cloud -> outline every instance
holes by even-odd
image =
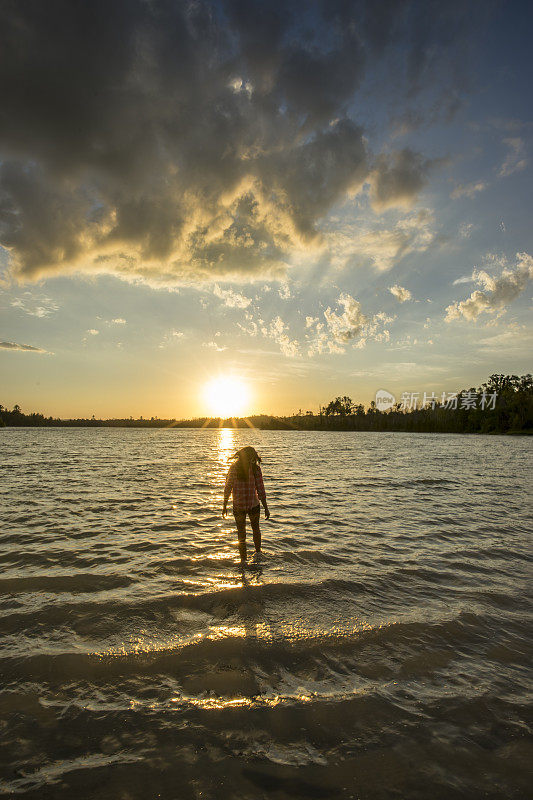
[[[450,196],[453,199],[457,199],[462,197],[473,198],[478,193],[483,192],[488,186],[488,182],[480,181],[464,184],[458,184],[452,192]]]
[[[222,352],[226,350],[227,348],[226,346],[222,346],[213,340],[210,340],[212,341],[202,343],[202,346],[208,348],[215,350],[217,352]]]
[[[434,227],[434,216],[427,208],[401,216],[394,224],[364,229],[360,223],[352,225],[345,225],[338,230],[328,234],[328,241],[333,265],[343,268],[355,259],[368,258],[378,271],[387,271],[410,253],[427,251],[438,239]]]
[[[297,340],[291,339],[288,332],[288,327],[278,314],[269,324],[263,324],[261,328],[261,332],[264,336],[273,340],[278,344],[282,353],[288,357],[294,357],[300,355],[300,346]]]
[[[518,137],[504,139],[503,143],[507,146],[509,151],[506,156],[497,174],[501,177],[506,177],[525,168],[529,162],[525,154],[525,145],[524,140]]]
[[[0,10],[0,244],[9,251],[14,275],[24,281],[77,271],[114,274],[166,286],[189,282],[284,276],[296,248],[314,249],[321,243],[320,226],[334,204],[357,192],[370,178],[375,206],[381,209],[411,203],[426,182],[434,162],[409,150],[374,158],[354,101],[365,76],[378,65],[387,77],[394,63],[396,99],[417,97],[421,113],[431,110],[455,80],[466,20],[458,0],[443,4],[376,3],[372,0],[339,2],[200,0],[193,2],[118,0],[73,3],[51,0],[45,4],[3,4]],[[375,96],[388,91],[388,77]]]
[[[101,316],[96,316],[97,321],[102,319],[104,325],[109,328],[113,327],[118,326],[126,325],[127,323],[126,319],[120,317],[114,318],[110,320],[103,320]]]
[[[248,336],[261,335],[275,342],[285,356],[292,358],[299,356],[305,351],[309,357],[321,354],[342,354],[350,341],[358,348],[363,348],[368,341],[390,341],[390,334],[386,326],[396,318],[381,312],[369,317],[363,313],[359,301],[343,291],[337,299],[336,308],[328,307],[323,313],[323,317],[306,315],[303,335],[299,338],[293,336],[287,323],[277,314],[269,323],[261,319],[254,320],[251,313],[246,312],[246,324],[236,323],[240,330]]]
[[[362,331],[368,320],[361,311],[360,303],[347,293],[341,293],[337,302],[343,309],[342,313],[338,313],[328,307],[324,313],[328,327],[335,340],[339,342],[346,342],[358,336]]]
[[[311,330],[306,336],[308,357],[325,353],[336,354],[341,354],[345,352],[345,347],[333,338],[325,323],[317,321],[314,325],[308,325]]]
[[[463,222],[459,226],[458,232],[461,239],[469,239],[474,229],[473,223]]]
[[[174,329],[172,329],[164,335],[164,336],[158,347],[162,349],[176,342],[184,337],[184,332]]]
[[[520,325],[516,323],[510,323],[505,330],[492,336],[481,339],[477,343],[483,350],[492,351],[498,353],[503,349],[510,348],[516,351],[518,347],[530,351],[533,343],[531,331],[524,325]]]
[[[453,281],[452,285],[458,285],[468,283],[470,283],[474,281],[474,275],[473,274],[466,276],[462,276],[458,278]]]
[[[411,291],[407,289],[398,285],[393,285],[395,286],[389,287],[389,290],[394,297],[401,303],[410,300],[412,297]]]
[[[325,323],[319,322],[317,318],[306,317],[306,327],[311,330],[307,335],[309,356],[326,352],[333,353],[343,353],[348,342],[353,341],[357,348],[363,348],[368,341],[390,341],[390,334],[386,326],[395,319],[382,312],[377,313],[370,319],[362,312],[360,302],[347,293],[343,292],[338,296],[336,312],[329,307],[324,311]]]
[[[213,293],[219,298],[223,300],[225,305],[230,308],[246,309],[251,303],[251,299],[238,292],[231,289],[223,289],[216,284],[213,289]]]
[[[42,318],[49,316],[56,312],[59,308],[59,303],[48,297],[34,297],[31,292],[25,292],[22,297],[16,298],[11,301],[11,306],[19,309],[31,316]]]
[[[431,169],[439,163],[438,159],[425,159],[419,154],[407,148],[389,155],[381,155],[377,160],[377,164],[370,177],[371,183],[371,197],[374,208],[382,210],[397,206],[410,206],[414,201],[427,182]]]
[[[513,269],[505,268],[499,278],[494,278],[483,270],[473,270],[472,281],[483,288],[473,291],[468,299],[461,301],[456,301],[447,307],[445,321],[450,322],[462,317],[468,321],[476,321],[481,314],[503,313],[510,303],[520,295],[525,289],[529,279],[533,277],[533,259],[528,253],[517,253],[517,266]]]
[[[245,312],[245,317],[246,321],[245,325],[239,322],[236,323],[238,328],[248,335],[253,336],[257,336],[260,330],[260,326],[264,325],[263,320],[259,319],[256,323],[251,312]]]
[[[0,341],[0,349],[4,349],[13,351],[17,351],[32,352],[44,354],[50,354],[45,349],[38,347],[10,342]]]
[[[381,364],[378,369],[362,370],[351,373],[356,377],[375,377],[382,378],[386,375],[394,379],[404,379],[408,373],[410,376],[419,375],[423,378],[429,373],[442,373],[446,372],[446,368],[438,365],[421,362],[401,362],[397,360],[393,362],[388,362]]]
[[[86,331],[86,335],[82,337],[82,343],[85,344],[89,341],[90,337],[95,337],[99,335],[100,331],[96,329],[92,328],[94,329],[89,329]]]

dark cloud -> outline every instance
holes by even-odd
[[[47,351],[41,348],[28,345],[21,344],[10,342],[0,341],[0,349],[23,351],[35,352],[42,353],[46,353]]]
[[[24,278],[35,278],[72,270],[107,271],[167,281],[239,275],[251,277],[283,272],[291,247],[311,245],[317,238],[317,226],[333,204],[373,175],[376,204],[383,207],[412,198],[423,185],[431,162],[408,150],[372,165],[354,103],[363,78],[376,62],[402,64],[405,94],[412,96],[451,59],[456,2],[442,3],[360,0],[269,2],[246,0],[182,3],[171,0],[37,0],[5,1],[0,5],[0,243],[11,251],[15,271]]]
[[[407,148],[406,148],[388,155],[383,154],[377,158],[375,168],[372,174],[372,190],[371,194],[374,207],[379,210],[400,205],[409,206],[427,182],[430,170],[443,161],[442,159],[427,159]]]

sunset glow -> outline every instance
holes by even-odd
[[[210,381],[205,385],[203,393],[204,401],[207,407],[208,412],[214,416],[221,417],[237,416],[246,412],[249,403],[250,395],[248,387],[241,379],[231,375],[216,378]]]
[[[2,406],[64,419],[192,420],[200,417],[317,414],[338,396],[368,407],[381,389],[389,396],[441,397],[484,382],[492,374],[525,375],[531,371],[533,254],[530,189],[533,176],[533,130],[528,116],[530,39],[524,0],[478,2],[479,14],[457,0],[386,2],[351,0],[342,3],[231,1],[66,3],[49,0],[38,14],[31,3],[0,3],[2,118],[0,129],[0,277]]]

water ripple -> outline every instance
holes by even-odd
[[[517,438],[445,435],[208,430],[1,429],[3,460],[0,521],[0,678],[0,734],[6,759],[0,778],[3,791],[29,798],[172,798],[231,797],[417,798],[525,798],[529,764],[531,631],[531,521],[527,501],[531,484],[531,440]],[[231,518],[221,519],[221,496],[228,455],[249,442],[261,452],[273,519],[262,523],[265,558],[241,574],[236,565],[236,537]]]

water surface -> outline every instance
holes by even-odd
[[[0,581],[2,790],[26,798],[102,798],[112,800],[251,798],[433,798],[526,798],[532,760],[530,541],[531,441],[524,438],[392,433],[29,428],[1,430],[0,515]],[[222,487],[229,454],[250,443],[264,456],[263,472],[273,519],[262,523],[265,560],[240,573],[232,519],[220,518]]]

